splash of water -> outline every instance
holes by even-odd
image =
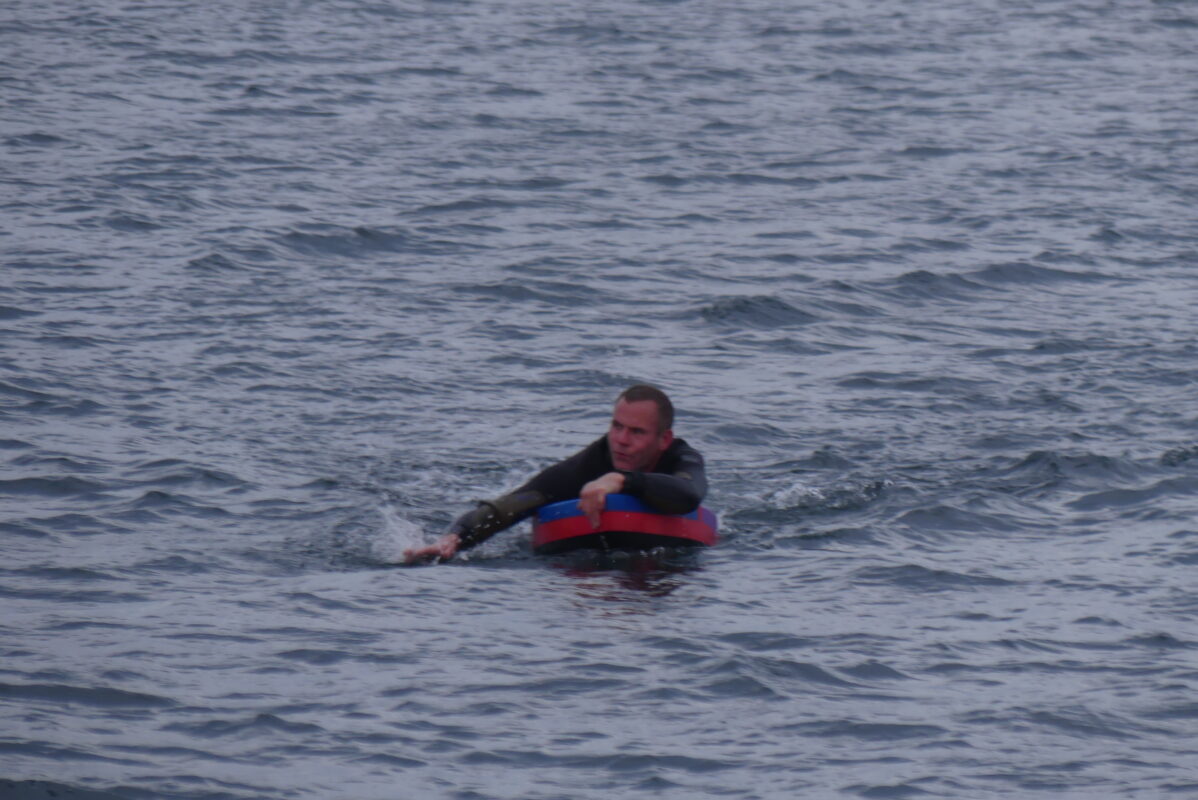
[[[382,526],[370,543],[370,550],[374,559],[384,564],[397,564],[404,563],[404,552],[409,549],[432,543],[432,538],[423,530],[419,524],[405,517],[391,505],[383,505],[379,510],[383,522]]]

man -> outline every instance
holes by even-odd
[[[683,440],[672,435],[674,411],[671,401],[660,389],[639,383],[623,391],[616,401],[608,433],[569,458],[544,470],[517,490],[492,501],[481,501],[477,508],[459,517],[435,544],[405,551],[406,563],[429,559],[448,560],[460,551],[476,545],[496,533],[530,516],[541,505],[578,498],[580,510],[588,517],[593,528],[597,528],[608,494],[621,493],[634,496],[656,511],[669,514],[686,514],[698,507],[707,491],[703,457]]]

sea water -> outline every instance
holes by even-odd
[[[85,800],[747,798],[1160,798],[1198,793],[1198,403],[1198,217],[1198,7],[1186,0],[847,2],[393,0],[13,1],[0,13],[0,603],[0,797]],[[402,550],[434,539],[454,516],[603,435],[614,395],[639,380],[662,385],[678,405],[676,432],[705,454],[724,541],[704,553],[535,559],[522,525],[447,565],[401,569]]]

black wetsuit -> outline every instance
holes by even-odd
[[[544,470],[515,491],[494,500],[480,502],[479,506],[456,520],[450,530],[460,536],[460,550],[473,546],[528,517],[539,507],[551,503],[578,498],[582,489],[587,483],[613,471],[623,473],[625,480],[622,493],[636,497],[655,510],[666,514],[684,514],[693,511],[702,501],[707,489],[704,462],[701,454],[680,438],[675,438],[650,472],[632,472],[614,469],[608,442],[605,435],[572,456]]]

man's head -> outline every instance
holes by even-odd
[[[667,449],[673,440],[672,428],[674,413],[672,403],[663,391],[651,386],[641,384],[625,389],[616,401],[607,438],[613,464],[617,470],[630,471],[649,471],[655,466],[662,453]]]

